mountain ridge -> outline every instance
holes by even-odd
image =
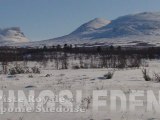
[[[102,45],[106,46],[110,45],[133,46],[143,45],[152,46],[160,46],[160,12],[144,12],[142,13],[132,14],[119,17],[117,19],[113,20],[107,20],[100,18],[96,18],[90,21],[83,24],[75,30],[69,34],[61,37],[45,40],[34,42],[27,43],[23,44],[19,44],[22,46],[24,45],[27,46],[45,46],[43,45],[49,46],[56,45],[61,44],[59,45],[69,44],[88,45],[92,46],[93,45]]]
[[[109,40],[112,43],[116,41],[121,40],[121,44],[124,40],[124,44],[125,44],[127,40],[128,43],[131,41],[141,41],[142,37],[144,39],[146,39],[146,41],[144,40],[141,42],[145,42],[149,44],[149,38],[153,40],[157,41],[157,39],[160,39],[160,12],[144,12],[142,13],[132,14],[119,17],[116,19],[111,21],[105,20],[104,19],[101,21],[106,21],[106,26],[105,24],[101,26],[96,29],[87,29],[87,27],[86,27],[89,23],[93,21],[93,20],[90,21],[77,28],[76,30],[65,36],[64,36],[57,38],[47,40],[41,42],[48,42],[58,44],[64,43],[73,44],[79,44],[88,43],[86,44],[92,43],[105,42],[106,44]],[[95,18],[98,19],[102,19],[100,18]],[[93,27],[91,26],[90,26],[91,28]]]

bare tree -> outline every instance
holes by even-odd
[[[68,54],[65,52],[62,57],[61,62],[62,60],[62,69],[68,69],[68,64],[69,66],[68,59]]]

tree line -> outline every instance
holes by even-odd
[[[26,62],[31,61],[43,62],[44,65],[48,60],[55,62],[55,68],[58,69],[67,69],[69,65],[70,60],[72,59],[77,60],[79,61],[79,65],[75,65],[71,67],[76,68],[117,68],[138,67],[142,64],[142,60],[145,59],[159,59],[160,55],[160,47],[132,48],[127,48],[119,46],[107,46],[103,47],[99,46],[95,47],[79,47],[75,45],[68,45],[66,44],[62,46],[61,45],[53,46],[49,47],[45,46],[37,48],[26,48],[6,47],[0,47],[0,61],[4,67],[5,66],[6,66],[8,62],[18,61],[22,61]],[[89,61],[88,63],[85,61]]]

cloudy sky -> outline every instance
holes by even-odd
[[[20,27],[27,37],[34,41],[35,40],[42,40],[46,39],[53,38],[67,34],[71,32],[79,26],[84,23],[90,20],[98,17],[107,19],[111,20],[123,15],[136,13],[150,11],[160,11],[160,0],[0,0],[0,28],[13,27]]]

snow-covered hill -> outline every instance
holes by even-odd
[[[7,45],[13,43],[20,43],[29,42],[29,41],[21,31],[19,27],[10,27],[12,28],[0,29],[0,44],[3,45]]]
[[[94,38],[112,38],[126,36],[124,37],[131,35],[136,35],[140,36],[145,35],[156,35],[160,36],[160,12],[158,13],[152,13],[146,12],[144,13],[143,13],[131,15],[124,16],[112,21],[111,24],[110,24],[99,30],[91,34],[90,35],[90,36],[94,36]]]
[[[100,18],[97,18],[88,22],[84,24],[74,31],[68,35],[61,37],[47,40],[34,43],[30,45],[45,45],[66,44],[64,43],[71,44],[100,45],[117,45],[132,46],[136,45],[143,46],[149,46],[160,45],[160,12],[145,12],[143,13],[133,14],[120,17],[116,19],[111,21]]]
[[[104,18],[96,18],[84,24],[77,29],[69,35],[74,35],[87,34],[89,32],[96,30],[105,26],[109,24],[111,21],[103,19]]]

